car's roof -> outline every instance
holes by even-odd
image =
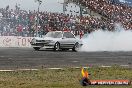
[[[60,33],[65,32],[69,32],[67,31],[49,31],[52,32],[62,32]]]
[[[54,32],[63,32],[61,31],[51,31]]]

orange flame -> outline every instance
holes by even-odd
[[[82,68],[81,71],[83,77],[88,78],[89,76],[89,75],[88,71],[84,70],[84,68]]]

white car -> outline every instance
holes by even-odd
[[[30,43],[32,47],[36,50],[39,50],[41,48],[51,48],[55,50],[53,51],[63,50],[67,50],[72,49],[74,51],[78,51],[81,46],[83,45],[81,40],[75,37],[75,35],[70,32],[62,31],[50,31],[52,32],[48,32],[43,38],[37,37],[33,38],[31,42]]]

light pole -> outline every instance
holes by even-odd
[[[36,34],[37,38],[38,36],[38,31],[39,19],[39,10],[41,3],[42,5],[42,0],[36,0],[34,1],[38,3],[38,7],[37,16],[37,21],[36,28],[37,26],[36,31],[37,29]]]

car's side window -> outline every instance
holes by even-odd
[[[55,37],[56,38],[61,38],[62,37],[62,33],[58,32],[56,32]]]
[[[68,32],[64,32],[64,35],[63,36],[67,38],[74,38],[74,35],[72,33]]]

